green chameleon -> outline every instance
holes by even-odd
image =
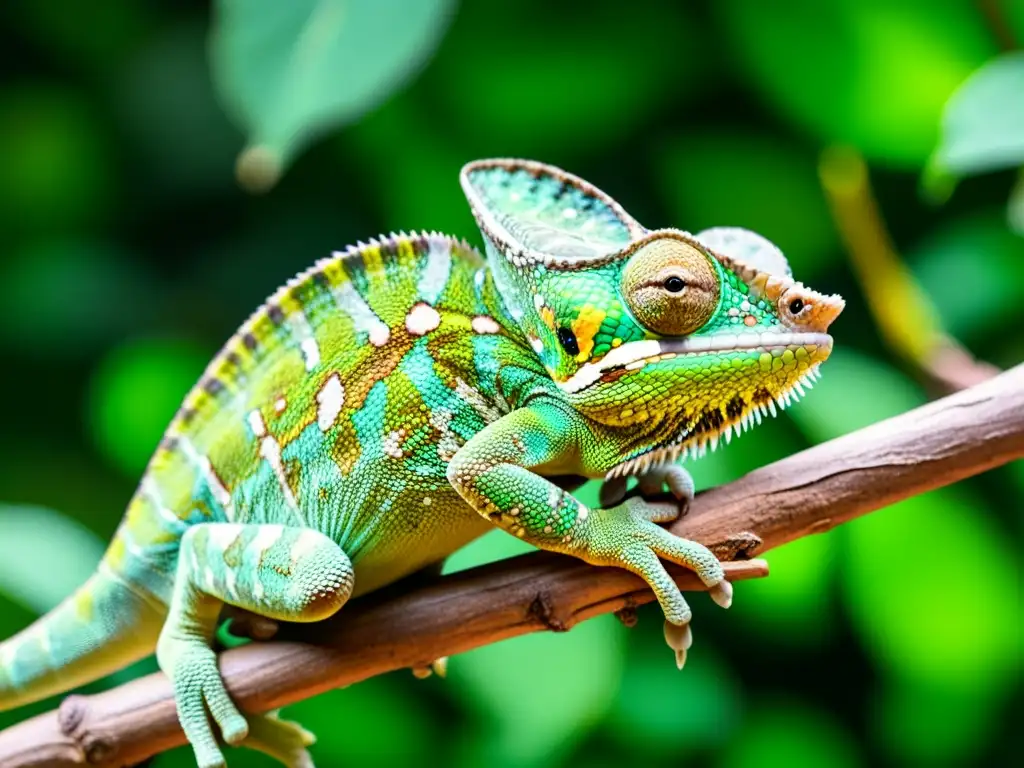
[[[671,489],[683,509],[694,493],[692,479],[675,461],[716,447],[804,391],[833,347],[827,329],[845,305],[839,296],[824,296],[794,281],[779,249],[756,234],[737,228],[716,228],[693,235],[674,229],[647,230],[601,190],[560,169],[534,162],[498,159],[469,163],[460,181],[484,238],[485,254],[442,234],[395,235],[335,253],[284,285],[229,340],[184,401],[156,450],[96,574],[56,609],[0,647],[0,711],[84,684],[153,652],[174,688],[180,722],[202,768],[225,765],[218,740],[264,751],[289,766],[311,766],[311,734],[273,714],[241,714],[225,690],[211,642],[225,604],[273,621],[314,622],[334,614],[346,601],[417,572],[435,570],[455,550],[496,526],[540,548],[573,555],[589,563],[628,569],[648,581],[666,616],[666,637],[681,666],[690,642],[691,611],[660,557],[695,570],[717,603],[728,608],[733,592],[716,557],[703,546],[668,533],[664,511],[625,491],[627,477],[637,477],[642,492]],[[600,508],[588,508],[550,478],[604,478]]]

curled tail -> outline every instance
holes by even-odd
[[[164,613],[157,603],[148,601],[130,589],[103,564],[100,568],[78,591],[26,629],[0,645],[0,711],[24,705],[93,681],[150,654],[155,647]]]

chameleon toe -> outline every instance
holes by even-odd
[[[731,606],[733,597],[733,588],[730,582],[724,579],[720,580],[722,581],[709,588],[709,593],[714,601],[723,608],[728,608]]]

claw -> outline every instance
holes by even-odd
[[[715,602],[723,608],[730,608],[733,596],[733,587],[729,582],[724,579],[709,589],[709,594]]]
[[[446,655],[445,657],[441,657],[432,662],[431,667],[436,674],[441,678],[446,678],[448,666],[448,658]]]
[[[692,644],[692,631],[689,623],[678,625],[665,621],[664,624],[664,634],[666,642],[673,650],[675,655],[677,669],[681,670],[685,663],[687,651]]]
[[[427,665],[412,667],[411,670],[414,676],[419,679],[425,679],[436,673],[441,678],[446,678],[448,663],[448,657],[440,657]]]

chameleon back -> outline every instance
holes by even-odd
[[[154,454],[95,577],[59,608],[0,647],[0,710],[90,681],[152,651],[173,589],[181,538],[191,525],[208,522],[273,523],[319,530],[343,547],[356,569],[356,593],[368,591],[437,561],[487,529],[487,523],[469,509],[444,477],[447,460],[468,438],[511,408],[497,388],[499,366],[511,362],[509,383],[535,377],[520,331],[508,320],[480,255],[465,243],[440,235],[399,235],[351,248],[321,261],[283,286],[230,338],[185,399]],[[17,679],[4,681],[3,667],[17,670]]]

